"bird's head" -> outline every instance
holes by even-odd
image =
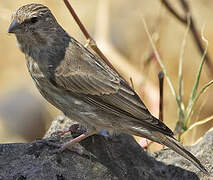
[[[41,4],[28,4],[21,7],[16,11],[13,13],[12,17],[12,21],[9,27],[8,32],[9,33],[14,33],[16,36],[21,50],[24,51],[25,46],[26,47],[30,47],[27,45],[40,46],[45,45],[49,42],[51,42],[51,39],[55,39],[50,37],[55,35],[57,31],[63,31],[59,24],[58,24],[56,20],[49,9],[45,6]]]
[[[44,32],[48,31],[55,27],[57,23],[56,20],[49,9],[45,6],[41,4],[29,4],[21,7],[16,11],[13,13],[12,17],[12,21],[8,30],[9,33],[13,33],[17,35],[25,35],[25,36],[29,34]]]

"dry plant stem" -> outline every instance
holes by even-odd
[[[108,66],[109,66],[122,77],[114,67],[104,55],[97,46],[96,43],[90,35],[84,26],[81,22],[71,5],[68,1],[69,0],[63,0],[66,6],[70,12],[76,22],[84,35],[86,38],[88,43],[93,50],[103,59]]]
[[[159,83],[159,89],[160,95],[159,98],[160,96],[159,109],[159,120],[163,121],[163,86],[164,78],[164,74],[162,71],[158,73]]]
[[[200,34],[196,28],[195,25],[194,20],[190,11],[190,9],[187,1],[183,0],[179,0],[185,12],[185,17],[183,17],[179,14],[178,13],[167,0],[161,0],[162,4],[163,3],[170,13],[174,15],[176,19],[177,19],[181,22],[186,25],[188,24],[187,16],[189,15],[190,17],[190,30],[193,36],[195,43],[197,47],[200,52],[201,55],[203,55],[205,51],[205,47],[204,47],[200,38]],[[206,59],[206,64],[210,73],[211,73],[211,76],[213,76],[213,66],[212,61],[207,52],[205,59]]]

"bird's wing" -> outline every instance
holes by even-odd
[[[109,108],[117,113],[121,113],[134,118],[138,124],[142,124],[151,128],[157,129],[165,134],[172,135],[172,131],[165,125],[160,121],[152,117],[142,101],[130,86],[116,73],[98,57],[93,54],[85,48],[76,42],[71,44],[66,53],[64,60],[56,69],[54,76],[54,80],[56,85],[64,90],[69,91],[80,94],[91,103],[95,104],[103,108]]]

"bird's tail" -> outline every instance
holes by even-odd
[[[209,174],[207,170],[205,168],[200,162],[197,158],[188,151],[172,136],[163,134],[162,132],[156,131],[148,131],[144,129],[134,128],[132,127],[129,133],[132,134],[139,136],[146,137],[146,138],[161,144],[166,146],[175,151],[175,152],[189,160],[191,162],[203,172],[206,174]]]
[[[157,136],[158,141],[157,142],[162,144],[170,148],[180,155],[184,157],[190,161],[203,172],[206,174],[208,174],[208,172],[205,168],[200,162],[197,158],[184,148],[183,145],[180,144],[174,137],[162,134],[162,133],[157,132],[158,136]]]

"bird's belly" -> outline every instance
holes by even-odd
[[[112,130],[115,126],[113,125],[113,121],[117,121],[112,117],[114,116],[109,116],[108,115],[109,119],[105,117],[105,112],[101,111],[99,107],[94,106],[83,101],[80,97],[73,93],[69,91],[65,91],[54,86],[48,82],[44,80],[40,80],[33,78],[36,85],[42,96],[49,102],[64,113],[65,115],[71,119],[80,123],[88,127],[89,128],[94,128],[99,130],[101,129],[105,129]],[[110,120],[110,119],[114,119],[115,120]]]

